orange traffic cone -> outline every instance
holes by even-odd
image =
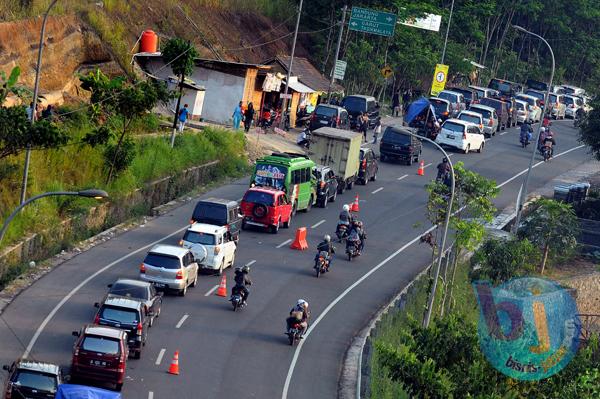
[[[359,206],[359,195],[357,194],[354,201],[351,205],[351,212],[358,212],[360,211]]]
[[[290,248],[298,250],[304,250],[308,249],[308,245],[306,239],[307,231],[306,227],[302,227],[297,229],[295,240],[291,244]]]
[[[216,293],[217,296],[225,297],[227,296],[226,281],[226,276],[227,275],[223,274],[219,287]]]
[[[420,176],[424,176],[424,160],[421,160],[419,166],[417,173]]]
[[[173,359],[168,370],[168,373],[174,375],[179,375],[179,363],[178,365],[179,350],[175,351]]]

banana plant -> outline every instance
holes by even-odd
[[[3,104],[7,97],[10,93],[14,94],[20,97],[26,92],[26,90],[17,86],[17,82],[21,72],[20,68],[16,65],[11,71],[8,77],[7,77],[4,71],[0,71],[0,105]]]

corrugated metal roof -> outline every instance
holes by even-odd
[[[291,74],[293,76],[297,76],[300,82],[316,91],[323,92],[327,92],[329,85],[329,79],[322,75],[306,58],[298,57],[294,57]],[[286,72],[291,58],[288,56],[279,56],[272,60],[265,62],[267,65],[275,63],[279,63]],[[335,82],[332,88],[332,92],[339,92],[344,90],[344,88]]]

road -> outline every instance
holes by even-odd
[[[417,166],[381,163],[377,181],[348,191],[326,209],[315,208],[306,214],[298,214],[289,230],[283,229],[276,235],[255,231],[242,233],[235,265],[251,264],[253,284],[248,307],[235,314],[226,299],[212,294],[220,278],[213,276],[201,276],[198,286],[190,290],[185,298],[170,296],[165,298],[162,314],[150,331],[148,342],[140,360],[129,360],[123,394],[124,398],[332,398],[336,396],[341,360],[352,337],[378,308],[382,306],[426,266],[431,252],[416,239],[430,227],[425,217],[426,183],[435,176],[435,167],[441,157],[432,147],[424,146],[423,158],[428,166],[424,178],[416,175]],[[137,277],[139,265],[148,249],[157,242],[177,244],[195,203],[189,203],[73,258],[45,276],[16,298],[0,318],[0,358],[5,365],[22,354],[29,345],[32,349],[30,357],[69,366],[73,340],[70,332],[93,320],[93,303],[101,299],[108,284],[120,277]],[[495,180],[503,190],[495,202],[500,209],[514,202],[531,154],[518,146],[518,129],[509,129],[486,142],[484,153],[452,154],[452,161],[463,161],[466,167]],[[323,235],[333,233],[342,204],[351,202],[357,193],[360,197],[360,218],[365,222],[368,238],[365,253],[350,263],[344,259],[341,245],[330,273],[316,280],[312,270],[314,248]],[[557,176],[591,158],[578,142],[571,121],[556,121],[553,128],[557,135],[557,157],[547,164],[538,164],[532,176],[529,190],[535,190]],[[298,297],[309,301],[312,313],[311,332],[298,348],[290,347],[284,334],[284,319]],[[242,197],[248,183],[246,178],[205,194],[237,200]],[[287,243],[300,225],[308,228],[309,251],[292,251]],[[179,350],[180,376],[165,373],[175,350]],[[229,290],[232,282],[232,270],[227,269]]]

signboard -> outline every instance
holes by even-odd
[[[433,31],[439,31],[441,23],[441,19],[442,19],[441,15],[428,14],[423,18],[410,18],[407,20],[398,22],[404,25],[422,29]]]
[[[343,80],[344,78],[347,65],[347,61],[337,60],[334,70],[334,79],[336,79]]]
[[[267,73],[262,88],[264,92],[275,92],[279,91],[282,83],[282,79],[281,79],[276,75],[271,73]]]
[[[387,65],[381,70],[381,72],[382,76],[387,79],[391,77],[393,75],[393,71],[391,67]]]
[[[361,32],[370,33],[385,36],[393,36],[394,30],[397,20],[397,14],[356,7],[353,6],[349,23],[349,29]]]
[[[280,93],[280,98],[283,99],[292,99],[292,94],[286,94],[282,93],[281,95]]]
[[[448,65],[441,64],[437,64],[436,67],[433,80],[431,90],[431,94],[436,97],[440,92],[444,90],[447,78],[447,75],[449,67]]]

